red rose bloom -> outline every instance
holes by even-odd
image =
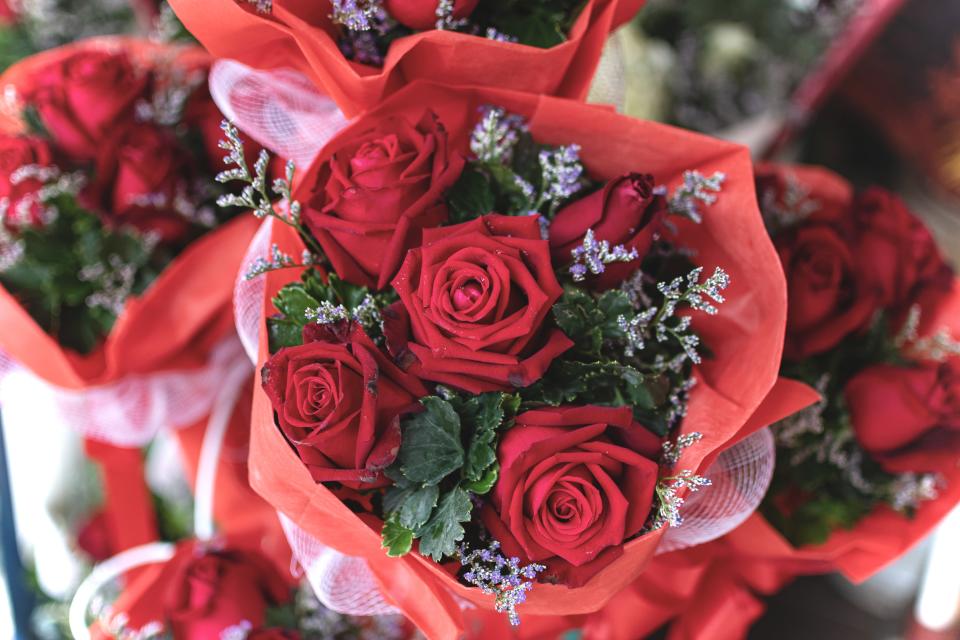
[[[648,174],[630,173],[609,182],[602,189],[567,206],[559,211],[550,225],[550,244],[554,260],[562,264],[571,261],[571,251],[582,243],[586,231],[592,229],[598,241],[608,241],[612,246],[624,245],[627,250],[636,249],[641,259],[648,251],[656,235],[660,232],[663,220],[667,213],[667,202],[663,196],[655,194],[653,177]],[[605,289],[616,286],[640,267],[640,260],[627,263],[617,263],[606,265],[605,271],[591,282],[596,288]]]
[[[436,0],[385,0],[384,6],[388,14],[403,25],[415,30],[424,30],[433,29],[437,21],[436,11],[438,4]],[[452,18],[459,19],[468,17],[476,7],[480,0],[455,0]]]
[[[144,95],[147,85],[147,77],[135,69],[125,54],[99,50],[87,49],[79,51],[58,63],[43,70],[35,76],[35,87],[24,90],[24,100],[37,110],[44,126],[58,146],[76,160],[90,160],[96,157],[108,133],[125,121],[132,121],[135,102]]]
[[[941,364],[925,364],[907,368],[890,365],[877,365],[860,372],[846,385],[845,394],[856,436],[861,446],[890,472],[943,472],[955,469],[960,461],[960,364],[953,361]]]
[[[130,225],[142,231],[158,233],[163,243],[180,241],[190,230],[189,211],[180,211],[180,200],[189,201],[186,163],[187,153],[170,134],[149,124],[130,124],[119,129],[104,146],[98,158],[97,169],[99,196],[108,221],[116,225]]]
[[[507,555],[520,555],[533,562],[543,562],[548,566],[544,578],[556,577],[572,587],[582,584],[616,557],[626,540],[640,532],[650,514],[658,476],[659,439],[634,420],[630,407],[617,408],[586,406],[530,411],[517,417],[515,426],[506,433],[499,446],[500,477],[483,512],[483,521],[496,539],[501,541]]]
[[[37,192],[44,184],[36,178],[15,177],[15,171],[30,164],[45,168],[52,166],[52,153],[46,142],[37,138],[22,136],[10,136],[2,135],[0,139],[0,209],[5,225],[12,230],[22,226],[29,226],[43,224],[43,207],[38,198]]]
[[[290,591],[287,583],[274,566],[260,554],[243,550],[205,550],[185,546],[171,562],[178,563],[165,590],[164,609],[174,637],[180,640],[207,640],[220,637],[223,630],[246,623],[255,627],[264,625],[267,608],[289,600]]]
[[[953,276],[928,229],[906,206],[897,196],[879,188],[870,188],[857,198],[853,211],[853,224],[857,237],[856,255],[859,263],[866,266],[865,274],[884,307],[900,308],[911,303],[919,291],[929,285],[941,290],[948,288]]]
[[[408,352],[414,356],[410,369],[419,377],[455,386],[473,393],[527,386],[539,379],[554,359],[573,345],[559,329],[546,327],[550,310],[562,292],[551,265],[548,245],[540,236],[539,223],[535,216],[517,217],[490,215],[458,225],[424,231],[424,246],[409,252],[393,284],[402,301],[387,309],[386,328],[389,349],[401,362]]]
[[[304,345],[280,349],[263,367],[263,386],[273,406],[279,426],[317,482],[335,481],[355,489],[378,486],[384,482],[382,471],[394,461],[401,442],[400,415],[415,409],[417,400],[427,394],[421,383],[413,377],[402,372],[385,357],[359,327],[310,325],[304,329]]]
[[[423,229],[439,225],[446,220],[447,212],[442,193],[458,179],[464,164],[464,158],[448,149],[448,134],[432,112],[427,112],[415,126],[400,118],[385,118],[374,128],[344,140],[320,169],[309,205],[303,212],[304,224],[319,242],[340,277],[351,283],[378,288],[384,288],[396,272],[407,250],[419,245]]]
[[[837,345],[844,337],[867,326],[878,307],[878,301],[866,282],[861,262],[834,228],[824,225],[803,226],[775,239],[788,284],[788,314],[784,358],[795,360],[821,353]]]

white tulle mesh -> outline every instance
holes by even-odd
[[[236,279],[233,298],[236,329],[241,343],[250,361],[256,365],[258,356],[259,342],[259,329],[262,319],[263,299],[265,295],[265,281],[263,277],[247,279],[245,275],[255,260],[267,256],[271,242],[273,218],[268,217],[263,222],[251,241],[246,252]]]
[[[232,60],[219,60],[213,65],[209,78],[210,92],[221,112],[244,132],[268,149],[282,157],[293,160],[302,170],[306,168],[325,143],[348,122],[333,101],[318,92],[310,80],[296,71],[285,69],[258,71]]]
[[[347,122],[329,99],[319,94],[303,76],[291,71],[263,73],[232,61],[218,61],[210,76],[211,92],[223,112],[243,130],[269,149],[304,166],[313,158],[327,140]],[[724,452],[705,474],[714,485],[689,496],[681,511],[685,520],[682,526],[668,531],[658,553],[704,543],[722,536],[744,521],[758,506],[772,478],[774,452],[772,436],[766,428]],[[400,613],[381,596],[366,561],[343,554],[320,543],[283,514],[278,514],[296,562],[302,568],[321,602],[332,610],[351,615],[376,615]],[[236,284],[234,302],[238,333],[248,356],[256,362],[262,319],[261,314],[264,292],[263,278],[246,281],[243,275],[254,258],[267,256],[273,220],[267,219],[252,241]],[[599,101],[622,105],[622,85],[616,78],[623,70],[618,50],[609,51],[605,71],[595,82],[594,97]]]
[[[681,509],[683,524],[668,531],[658,550],[658,554],[705,543],[720,537],[738,526],[754,512],[762,500],[771,482],[775,459],[775,450],[773,437],[768,428],[764,428],[724,451],[703,475],[712,481],[712,485],[689,495]]]
[[[231,336],[215,348],[207,365],[200,369],[129,376],[111,384],[78,390],[55,387],[4,355],[0,355],[0,409],[6,429],[35,429],[50,424],[62,425],[86,437],[124,447],[142,447],[151,441],[160,430],[188,426],[209,413],[217,390],[227,372],[239,366],[246,366],[242,347],[235,336]]]
[[[380,615],[401,613],[398,609],[386,602],[380,593],[373,576],[364,560],[344,555],[322,544],[301,529],[282,513],[278,513],[283,528],[296,560],[303,569],[318,598],[327,608],[347,615]]]

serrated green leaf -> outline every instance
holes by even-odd
[[[270,352],[274,353],[280,349],[286,347],[292,347],[302,344],[302,327],[291,321],[285,318],[268,318],[267,321],[269,348]]]
[[[414,536],[414,532],[403,526],[393,519],[388,519],[384,524],[381,534],[382,540],[382,548],[387,549],[387,555],[391,557],[398,557],[408,554],[412,548]]]
[[[484,495],[490,491],[498,479],[499,473],[499,464],[493,464],[487,468],[483,477],[475,481],[465,481],[462,486],[466,490],[477,495]]]
[[[343,304],[347,309],[351,311],[360,305],[366,296],[370,293],[367,287],[354,285],[342,280],[335,274],[331,273],[328,277],[328,281],[327,285],[334,295],[335,299],[329,300],[333,304]]]
[[[417,532],[420,542],[419,550],[422,555],[428,556],[439,562],[445,557],[452,556],[456,550],[456,543],[462,540],[465,534],[462,523],[470,520],[471,516],[472,504],[466,490],[458,486],[441,498],[428,523]]]
[[[465,453],[461,441],[461,420],[449,402],[435,396],[428,396],[420,401],[426,410],[405,420],[403,424],[403,433],[400,451],[398,456],[403,474],[410,481],[423,485],[437,484],[447,476],[463,466]]]
[[[308,293],[302,283],[291,283],[283,287],[273,300],[274,307],[285,316],[287,320],[301,327],[305,326],[308,322],[306,315],[307,309],[313,309],[319,307],[319,301]]]
[[[429,520],[432,510],[437,504],[439,496],[439,487],[435,485],[429,485],[413,491],[408,495],[399,512],[399,523],[408,528],[414,530],[422,526]]]

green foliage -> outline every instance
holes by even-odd
[[[492,26],[501,32],[514,37],[522,44],[544,48],[552,47],[564,42],[570,27],[582,8],[583,0],[501,0],[497,2],[485,2],[480,4],[471,17],[472,22],[485,26]]]
[[[337,306],[342,306],[351,314],[361,306],[370,297],[380,309],[392,303],[396,298],[396,294],[391,290],[372,295],[368,288],[351,284],[342,280],[334,273],[329,274],[325,282],[317,269],[309,268],[303,271],[300,281],[285,285],[273,299],[274,307],[279,311],[280,315],[268,318],[267,323],[270,352],[274,353],[281,348],[302,345],[302,328],[310,323],[306,313],[308,309],[315,309],[325,302]],[[371,331],[373,339],[379,337],[375,331]]]
[[[132,277],[126,287],[117,287],[121,294],[134,295],[141,294],[157,276],[170,257],[154,250],[138,233],[123,229],[107,229],[96,215],[82,208],[73,197],[62,195],[51,203],[58,211],[57,216],[45,226],[23,228],[19,238],[23,249],[22,256],[12,265],[0,273],[0,283],[18,298],[34,320],[64,346],[81,353],[89,353],[108,334],[116,320],[116,309],[88,303],[89,297],[104,291],[103,278],[82,279],[81,275],[96,265],[102,265],[109,274],[112,262],[130,269]]]
[[[498,433],[508,427],[519,406],[519,397],[502,393],[489,393],[468,397],[447,392],[444,397],[430,396],[421,400],[424,410],[402,422],[403,437],[397,461],[386,473],[396,484],[385,493],[383,504],[384,517],[383,544],[390,555],[401,555],[411,549],[413,539],[420,539],[420,552],[438,561],[454,553],[455,543],[463,539],[465,532],[462,523],[469,521],[472,509],[471,494],[482,495],[490,490],[498,477],[495,448]]]

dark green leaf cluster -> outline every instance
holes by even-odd
[[[12,265],[0,273],[0,283],[14,294],[35,321],[62,345],[81,353],[87,353],[97,346],[116,321],[115,311],[102,306],[88,304],[89,296],[102,292],[98,280],[85,281],[78,276],[92,265],[107,265],[113,260],[132,267],[134,276],[130,291],[134,295],[142,293],[157,276],[171,256],[150,248],[141,235],[127,229],[108,229],[97,216],[80,206],[74,197],[62,195],[50,203],[59,213],[48,225],[24,228],[19,236],[23,249],[22,256]]]
[[[482,2],[471,16],[471,22],[485,27],[492,27],[503,33],[516,38],[519,43],[544,48],[548,48],[563,43],[569,30],[584,4],[583,0],[500,0],[493,2]]]
[[[612,406],[632,406],[636,419],[659,436],[665,436],[670,426],[664,417],[664,407],[672,390],[689,377],[689,366],[681,372],[664,371],[649,365],[659,352],[669,358],[676,354],[668,350],[671,344],[650,344],[648,349],[629,357],[625,355],[626,337],[618,322],[620,316],[632,317],[636,310],[628,295],[621,290],[610,290],[598,295],[575,287],[568,287],[560,301],[552,309],[557,325],[576,343],[572,349],[555,360],[542,379],[522,392],[525,402],[553,404],[584,403]]]
[[[383,504],[384,516],[383,545],[393,557],[409,552],[415,539],[420,540],[420,552],[438,561],[455,553],[456,545],[465,535],[463,523],[470,521],[473,508],[471,496],[487,494],[497,480],[499,469],[496,457],[497,434],[509,426],[519,407],[519,397],[496,392],[467,397],[450,393],[444,397],[430,396],[421,400],[424,410],[402,422],[402,442],[396,463],[386,473],[396,484],[385,493]]]

